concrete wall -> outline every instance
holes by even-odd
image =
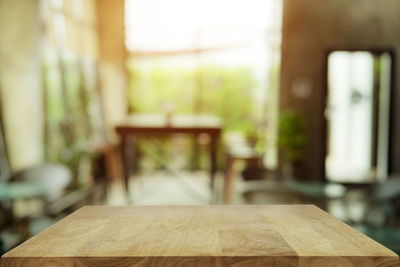
[[[323,117],[325,92],[325,57],[329,49],[393,49],[397,56],[395,64],[400,67],[400,0],[323,0],[284,0],[281,79],[280,102],[281,109],[292,108],[300,112],[306,118],[309,141],[303,163],[305,179],[314,180],[322,179],[324,172],[323,168],[325,159],[324,140],[324,121]],[[400,144],[397,140],[391,146],[392,171],[400,173],[400,164],[395,161],[400,158]],[[394,97],[395,101],[400,100],[400,68],[396,68],[396,81]],[[394,136],[400,136],[400,116],[395,116],[392,128]],[[397,104],[394,108],[394,114],[399,114],[400,108]]]
[[[0,0],[0,89],[1,107],[4,121],[5,141],[8,147],[10,168],[16,170],[39,163],[43,160],[43,122],[41,80],[40,49],[40,13],[39,0]]]

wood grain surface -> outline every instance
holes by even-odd
[[[391,251],[312,205],[265,205],[261,206],[150,206],[104,207],[95,206],[84,207],[56,224],[7,253],[1,259],[1,266],[223,266],[335,266],[339,267],[354,266],[400,266],[398,256]]]

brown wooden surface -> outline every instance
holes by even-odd
[[[234,190],[234,184],[236,175],[235,168],[235,163],[238,161],[245,161],[249,165],[254,165],[256,166],[260,164],[261,158],[254,148],[246,141],[244,137],[235,135],[237,136],[228,136],[226,139],[227,161],[226,166],[225,180],[224,189],[224,204],[230,204]]]
[[[1,259],[2,266],[336,266],[340,267],[353,266],[399,266],[398,256],[389,250],[312,205],[267,205],[265,206],[180,206],[160,207],[156,206],[104,207],[95,206],[83,208],[7,253]]]
[[[221,122],[218,117],[211,115],[174,115],[170,118],[168,118],[164,115],[160,114],[139,114],[128,117],[125,121],[118,124],[116,128],[116,132],[121,135],[130,134],[163,134],[186,133],[198,134],[202,133],[213,134],[220,134],[221,130]]]

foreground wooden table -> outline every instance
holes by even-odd
[[[84,207],[48,229],[7,253],[1,259],[2,266],[335,266],[339,267],[354,266],[399,266],[398,256],[389,250],[312,205],[272,205],[270,206],[223,206],[129,207]]]

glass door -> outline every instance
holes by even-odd
[[[388,53],[376,53],[361,51],[357,52],[335,51],[328,56],[328,85],[327,106],[325,114],[327,121],[327,154],[325,162],[325,175],[328,180],[339,182],[370,182],[387,177],[388,151],[388,138],[390,87],[390,65],[391,59]]]

